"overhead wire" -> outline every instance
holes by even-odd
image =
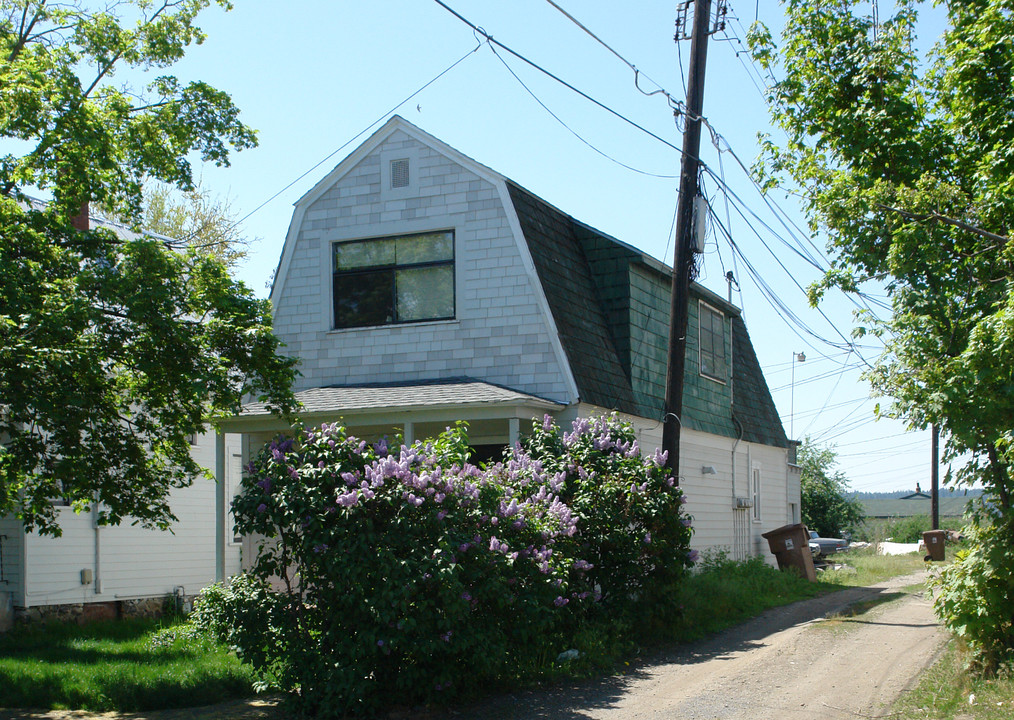
[[[477,46],[451,64],[435,76],[388,110],[358,133],[332,152],[285,186],[233,224],[233,228],[237,227],[253,215],[311,173],[350,145],[400,107],[414,98],[475,53],[481,48],[481,42]]]

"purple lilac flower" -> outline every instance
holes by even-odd
[[[565,598],[559,595],[554,601],[554,605],[557,607],[561,607],[569,603],[569,599]]]
[[[378,647],[384,647],[385,643],[386,642],[382,639],[378,639],[376,643]]]
[[[650,531],[645,534],[645,535],[643,539],[644,544],[650,544],[652,541],[652,537]]]
[[[271,449],[273,459],[276,461],[280,461],[284,458],[284,454],[276,447]]]
[[[463,592],[462,592],[460,596],[462,600],[468,602],[472,600],[472,596],[467,591]]]
[[[262,513],[266,511],[267,507],[265,503],[260,503],[256,509],[258,513]]]
[[[593,569],[594,565],[582,559],[578,559],[580,560],[575,561],[573,565],[574,569],[584,571]]]
[[[695,549],[691,549],[687,555],[687,559],[689,563],[694,564],[698,562],[700,556],[698,551]]]
[[[453,634],[451,630],[449,630],[441,635],[441,639],[445,642],[449,642]]]
[[[272,483],[271,482],[270,478],[264,478],[256,484],[257,486],[263,489],[265,493],[270,493]]]
[[[690,527],[692,523],[692,518],[688,516],[683,516],[681,519],[681,523],[682,523],[684,527]]]

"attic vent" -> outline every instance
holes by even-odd
[[[391,160],[391,188],[393,189],[409,187],[410,182],[409,171],[410,167],[409,158]]]

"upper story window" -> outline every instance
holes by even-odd
[[[337,243],[333,244],[333,295],[335,328],[351,328],[454,318],[455,308],[454,267],[454,232],[444,231]]]
[[[726,325],[724,315],[701,302],[699,306],[700,350],[700,374],[725,383],[728,378],[728,364],[726,348]]]

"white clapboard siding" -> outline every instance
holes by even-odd
[[[67,507],[59,510],[63,535],[57,539],[32,533],[26,536],[29,573],[25,596],[19,605],[26,606],[113,601],[171,594],[178,587],[183,587],[186,594],[194,594],[215,580],[215,481],[199,477],[191,487],[171,491],[171,506],[178,519],[171,532],[144,529],[126,522],[120,526],[99,528],[97,532],[90,513],[77,515]],[[213,469],[215,439],[213,433],[199,437],[193,452],[198,462]],[[227,574],[239,570],[240,545],[230,543],[227,547]],[[226,454],[239,453],[239,436],[227,436]],[[82,584],[81,570],[92,571],[92,583]]]

